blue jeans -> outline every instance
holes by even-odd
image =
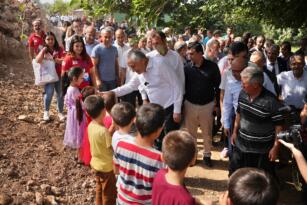
[[[49,83],[45,85],[44,90],[45,88],[44,95],[44,111],[49,111],[50,105],[52,101],[53,94],[55,89],[57,96],[57,109],[59,113],[63,113],[64,101],[63,94],[62,96],[61,84],[61,80],[58,81],[53,83]]]

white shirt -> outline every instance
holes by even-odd
[[[142,98],[145,99],[144,92],[145,92],[149,99],[150,103],[155,103],[160,105],[164,108],[168,108],[169,106],[174,105],[174,113],[181,113],[181,107],[183,95],[180,83],[173,69],[169,69],[164,60],[160,58],[156,58],[148,57],[149,60],[145,72],[141,74],[138,74],[131,79],[128,83],[113,90],[118,97],[128,94],[138,88],[142,94]]]
[[[266,63],[267,67],[267,68],[271,73],[273,71],[273,67],[272,63],[267,59]],[[274,64],[274,68],[275,72],[276,75],[280,73],[279,70],[279,68],[277,60],[273,63]]]
[[[304,105],[304,101],[303,103],[304,98],[307,93],[307,72],[305,69],[302,76],[300,79],[295,78],[293,74],[293,71],[289,71],[283,72],[278,75],[277,74],[277,79],[278,85],[282,86],[281,87],[281,94],[282,98],[287,105],[292,105],[299,109],[302,109]]]
[[[219,88],[222,90],[225,90],[227,83],[229,80],[235,80],[235,78],[234,78],[230,69],[226,69],[228,70],[225,70],[222,76],[221,81]]]
[[[241,81],[236,80],[233,76],[232,80],[231,78],[228,78],[227,85],[225,88],[223,103],[222,115],[223,117],[223,124],[224,128],[230,128],[232,123],[233,117],[237,109],[239,95],[242,89],[242,85]]]
[[[160,60],[158,61],[163,61],[166,67],[173,69],[179,80],[183,95],[185,92],[185,80],[184,67],[183,62],[180,55],[177,52],[170,49],[168,49],[168,51],[165,56],[160,55],[160,53],[156,50],[154,50],[146,54],[146,56],[151,57],[157,58]]]
[[[125,44],[122,46],[118,45],[117,41],[115,41],[114,45],[117,49],[118,53],[118,59],[119,67],[122,68],[126,68],[126,62],[125,55],[124,55],[130,48],[129,46]]]
[[[217,63],[220,71],[221,77],[224,73],[224,72],[230,68],[230,65],[228,61],[228,57],[227,55],[225,56],[221,59],[217,62],[219,63]]]
[[[270,91],[271,92],[276,96],[277,96],[274,86],[274,85],[268,76],[267,73],[263,72],[264,78],[263,87]]]
[[[115,131],[112,137],[112,144],[111,142],[113,150],[116,150],[117,145],[120,141],[125,140],[132,140],[135,138],[132,135],[124,133],[122,133],[118,130],[116,131]]]

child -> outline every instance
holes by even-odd
[[[111,113],[111,114],[113,121],[119,128],[113,135],[112,140],[112,147],[114,151],[116,147],[118,142],[124,139],[133,139],[133,137],[129,134],[136,114],[135,109],[130,103],[126,102],[121,102],[113,106]]]
[[[84,131],[82,144],[80,148],[80,155],[79,155],[81,162],[83,162],[85,165],[89,165],[91,157],[90,151],[90,147],[88,137],[88,132],[87,130],[88,126],[92,119],[91,118],[82,107],[82,103],[86,98],[87,97],[91,95],[94,95],[96,92],[95,88],[91,86],[87,86],[81,90],[81,95],[79,96],[79,100],[77,101],[77,105],[78,113],[80,114],[84,112],[86,117],[86,123]]]
[[[137,113],[136,120],[136,126],[138,130],[138,133],[135,139],[131,140],[124,139],[118,142],[114,152],[114,160],[115,166],[119,169],[118,186],[118,199],[117,197],[118,204],[151,204],[151,193],[153,180],[158,170],[165,167],[164,163],[162,161],[160,152],[154,149],[154,142],[159,136],[163,128],[165,117],[163,108],[159,105],[155,104],[147,104],[142,106],[141,106]]]
[[[69,71],[68,76],[70,80],[70,85],[67,90],[67,92],[65,96],[65,104],[67,108],[67,115],[66,128],[64,138],[64,145],[75,149],[79,149],[81,145],[82,141],[85,124],[85,118],[82,112],[78,114],[77,103],[79,96],[80,98],[80,93],[79,88],[78,88],[83,81],[83,69],[79,67],[74,67]]]
[[[228,190],[225,194],[220,197],[220,205],[276,205],[278,200],[279,194],[279,190],[277,184],[271,176],[264,171],[259,169],[253,168],[241,168],[232,174],[229,180],[228,186]]]
[[[111,135],[114,133],[115,129],[114,125],[112,123],[112,116],[110,114],[112,109],[116,102],[116,98],[114,92],[107,92],[101,97],[104,99],[106,110],[106,115],[103,120],[103,122],[106,128],[108,128],[109,131]]]
[[[161,169],[157,174],[155,178],[153,183],[152,200],[152,205],[191,205],[196,204],[195,200],[188,191],[185,186],[183,182],[186,172],[188,167],[195,163],[196,157],[196,143],[194,137],[185,131],[172,131],[166,135],[163,141],[162,152],[162,158],[168,167],[168,169]]]
[[[103,125],[102,121],[105,116],[105,105],[102,97],[93,95],[86,98],[84,103],[86,108],[87,113],[89,114],[92,120],[88,127],[88,133],[92,158],[91,159],[90,164],[92,168],[96,173],[96,205],[114,205],[116,202],[116,181],[113,169],[112,156],[113,158],[111,143],[111,137],[107,129]]]
[[[91,154],[89,141],[88,137],[88,133],[87,129],[88,125],[91,121],[92,120],[90,116],[86,113],[87,119],[87,125],[86,127],[82,145],[82,149],[80,153],[80,158],[84,165],[89,165],[91,160]],[[115,97],[114,93],[112,98],[112,96],[107,94],[103,97],[105,105],[107,112],[110,112],[111,109],[115,103]],[[112,125],[112,117],[106,115],[103,119],[103,125],[108,129],[110,133],[113,133],[115,129]],[[87,94],[85,97],[88,96]],[[91,86],[86,86],[89,87]],[[91,93],[94,94],[96,93]]]

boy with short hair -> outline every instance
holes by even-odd
[[[135,118],[136,114],[134,106],[127,102],[121,102],[116,104],[115,104],[111,110],[111,114],[113,121],[118,127],[119,129],[113,134],[112,139],[112,147],[114,151],[116,147],[118,143],[118,142],[124,139],[133,139],[133,136],[129,134],[131,130],[131,127]]]
[[[273,177],[264,171],[259,169],[253,168],[241,168],[232,174],[229,180],[228,186],[228,190],[225,194],[220,197],[220,205],[276,205],[279,197],[279,189],[277,184]]]
[[[108,131],[104,126],[102,122],[105,115],[105,106],[102,97],[94,95],[91,95],[86,98],[84,102],[86,110],[92,119],[91,123],[88,126],[88,133],[89,139],[92,158],[90,162],[91,167],[95,170],[96,174],[96,205],[114,205],[116,202],[116,181],[113,169],[112,156],[111,137]]]
[[[194,137],[185,131],[172,131],[166,135],[163,141],[162,148],[162,158],[168,167],[167,169],[161,169],[157,174],[155,178],[153,183],[152,202],[153,205],[169,205],[173,204],[180,205],[191,205],[196,204],[195,200],[188,191],[185,186],[183,181],[188,167],[195,163],[196,157],[196,143]]]
[[[137,136],[132,140],[122,139],[124,140],[119,141],[114,151],[114,160],[115,166],[119,169],[118,184],[118,196],[117,200],[118,204],[151,204],[152,192],[152,182],[158,170],[165,167],[164,163],[162,161],[160,152],[154,148],[154,142],[159,137],[162,130],[165,119],[164,110],[160,105],[154,104],[148,104],[141,106],[136,115],[136,126],[138,130]]]

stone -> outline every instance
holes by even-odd
[[[51,186],[51,193],[56,196],[60,196],[62,194],[62,190],[60,188],[53,186]]]
[[[18,120],[23,120],[23,121],[27,119],[27,116],[25,115],[19,115],[18,118]]]
[[[36,184],[35,183],[33,180],[29,180],[27,183],[28,186],[32,186]]]
[[[55,197],[56,196],[51,195],[49,195],[47,196],[45,201],[47,205],[58,205],[58,202],[56,202]]]
[[[30,199],[34,198],[34,194],[31,192],[25,192],[22,194],[22,198],[25,199]]]
[[[9,195],[4,193],[0,193],[0,204],[3,205],[8,205],[14,200]]]
[[[45,194],[50,194],[51,192],[51,186],[47,184],[44,184],[40,185],[40,187]]]
[[[37,204],[38,205],[43,205],[43,201],[44,202],[42,194],[38,192],[35,192],[35,200]]]
[[[7,175],[11,178],[17,178],[18,177],[18,173],[16,169],[14,168],[12,168],[8,170]]]

